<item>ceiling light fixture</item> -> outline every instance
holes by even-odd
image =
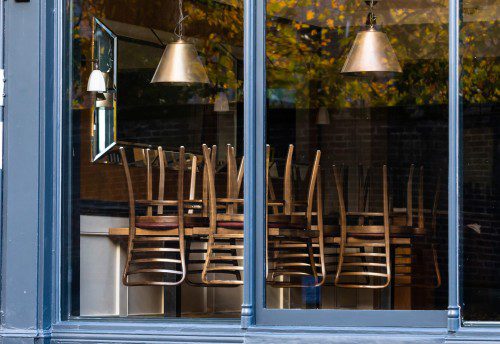
[[[92,92],[106,92],[106,84],[104,75],[99,68],[99,58],[93,58],[92,61],[94,65],[94,68],[89,77],[87,85],[87,91]],[[95,21],[93,21],[92,30],[92,41],[91,45],[92,49],[92,56],[95,52],[94,48],[95,46]],[[97,55],[100,53],[98,44]]]
[[[395,53],[386,34],[375,29],[376,21],[376,17],[373,11],[373,7],[379,1],[371,0],[364,1],[370,7],[366,22],[367,29],[357,33],[356,37],[342,69],[341,73],[357,75],[364,75],[368,73],[372,73],[376,74],[381,73],[401,73],[402,70]]]
[[[179,83],[183,84],[200,83],[210,83],[203,64],[199,58],[195,46],[183,39],[183,21],[188,17],[183,15],[182,6],[182,0],[179,0],[179,20],[173,33],[178,37],[176,41],[167,45],[164,51],[151,82],[152,83]]]

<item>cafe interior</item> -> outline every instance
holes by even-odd
[[[446,309],[447,299],[448,72],[447,0],[313,1],[268,0],[266,24],[266,112],[263,127],[266,136],[265,165],[266,186],[266,225],[262,230],[265,267],[256,270],[265,276],[265,307],[276,309],[318,309],[409,310]],[[242,0],[181,0],[175,1],[81,0],[72,2],[71,98],[67,132],[67,182],[66,237],[71,315],[77,317],[163,317],[238,318],[241,310],[245,252],[245,193],[245,179],[243,9]],[[466,234],[475,237],[478,223],[487,228],[485,211],[480,210],[493,176],[465,172]],[[489,138],[475,133],[481,128],[492,127],[491,141],[500,126],[494,121],[493,98],[468,101],[464,111],[464,131],[474,141]],[[497,166],[495,159],[489,162],[481,154],[491,156],[492,152],[471,148],[463,152],[467,159]],[[486,43],[474,48],[479,60],[497,59]],[[476,12],[464,16],[466,29],[477,30]]]

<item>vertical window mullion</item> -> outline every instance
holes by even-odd
[[[459,7],[459,1],[450,1],[449,4],[449,158],[448,207],[449,211],[448,215],[449,265],[449,295],[448,318],[448,330],[452,332],[456,331],[460,326],[459,287],[459,263],[459,234],[461,209],[461,131],[459,105]]]
[[[241,321],[242,328],[247,328],[255,323],[255,300],[256,294],[255,289],[258,270],[256,263],[256,232],[263,224],[263,217],[259,216],[262,206],[259,207],[259,199],[262,200],[262,195],[258,192],[263,190],[264,185],[262,180],[263,170],[263,146],[262,139],[264,132],[262,116],[263,112],[260,101],[265,98],[257,92],[262,89],[262,75],[260,78],[258,73],[265,74],[258,69],[263,65],[258,63],[261,59],[259,52],[259,23],[263,23],[259,16],[259,10],[262,5],[256,0],[244,0],[244,7],[244,126],[244,154],[245,158],[244,185],[245,212],[244,217],[244,243],[245,247],[244,254],[244,266],[245,276]]]

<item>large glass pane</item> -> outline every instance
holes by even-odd
[[[500,122],[499,99],[499,63],[500,49],[498,38],[500,34],[499,17],[499,2],[494,0],[488,1],[471,0],[462,2],[461,10],[462,16],[460,36],[460,80],[462,103],[463,140],[463,225],[461,229],[463,254],[462,267],[463,314],[465,320],[484,321],[500,321],[500,313],[497,308],[500,303],[500,185],[498,181],[500,174]]]
[[[239,318],[242,301],[243,269],[243,194],[241,185],[243,178],[243,5],[241,0],[199,1],[67,0],[67,7],[67,95],[67,111],[64,117],[64,162],[65,190],[63,202],[63,229],[65,316],[96,317],[121,316]]]
[[[297,0],[267,0],[266,41],[267,123],[268,165],[266,252],[266,308],[286,309],[445,309],[447,304],[447,174],[448,152],[448,2],[444,0],[394,1]]]

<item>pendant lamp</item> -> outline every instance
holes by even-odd
[[[366,23],[367,28],[357,34],[353,44],[341,71],[341,73],[357,75],[393,73],[401,73],[402,70],[395,53],[386,34],[375,29],[376,21],[376,17],[373,11],[373,6],[378,2],[373,0],[368,0],[364,2],[369,6],[370,10],[368,14]]]
[[[177,37],[176,41],[167,45],[164,51],[151,82],[152,83],[179,83],[183,84],[198,83],[210,83],[204,67],[198,56],[195,46],[193,44],[183,40],[183,21],[188,17],[183,15],[182,8],[182,0],[179,0],[179,20],[174,32]]]
[[[92,92],[106,92],[106,83],[104,75],[99,68],[99,60],[94,58],[92,61],[94,64],[94,68],[89,77],[87,85],[87,91]],[[93,20],[92,33],[92,41],[91,46],[92,50],[92,54],[94,54],[94,50],[95,38],[94,40],[95,32],[95,23]],[[97,51],[99,55],[99,45]]]
[[[99,70],[97,62],[94,69],[90,74],[87,86],[87,91],[92,92],[106,92],[106,85],[104,75],[100,70]]]
[[[330,123],[330,116],[328,110],[325,106],[321,106],[319,110],[316,119],[316,125],[329,125]]]
[[[229,103],[228,98],[225,92],[221,91],[219,92],[218,92],[215,98],[214,105],[214,112],[229,112]]]

